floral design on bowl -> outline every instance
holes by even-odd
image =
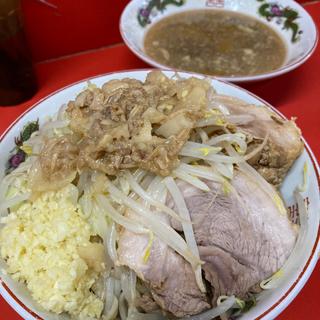
[[[177,6],[182,6],[185,2],[185,0],[149,0],[151,1],[145,3],[140,9],[138,12],[137,18],[139,23],[141,27],[145,27],[146,25],[151,23],[151,17],[155,15],[156,15],[157,11],[163,12],[165,10],[166,6],[171,4]]]
[[[219,8],[223,8],[225,4],[224,1],[225,0],[207,0],[206,2],[206,6],[209,7]]]
[[[267,21],[271,21],[275,18],[277,24],[283,24],[283,29],[287,30],[291,29],[292,33],[291,41],[294,43],[300,39],[300,34],[302,34],[302,30],[300,30],[299,24],[295,21],[300,17],[297,11],[289,7],[284,7],[276,3],[268,3],[263,0],[256,0],[263,3],[258,10],[259,14],[267,19]]]
[[[19,166],[22,162],[24,162],[28,154],[27,150],[24,149],[23,144],[25,142],[30,139],[31,135],[35,132],[39,130],[39,121],[37,120],[35,121],[29,122],[22,130],[20,133],[19,137],[15,137],[15,143],[16,147],[11,151],[13,152],[8,161],[6,173],[8,173]]]

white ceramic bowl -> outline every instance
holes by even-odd
[[[296,213],[297,206],[293,196],[293,190],[297,185],[302,183],[302,174],[304,163],[308,164],[309,171],[306,190],[303,194],[304,198],[308,199],[309,208],[308,236],[303,246],[304,254],[302,259],[286,280],[276,290],[264,291],[256,306],[242,316],[240,320],[248,320],[259,319],[270,320],[275,318],[294,298],[304,286],[317,262],[320,250],[319,235],[319,214],[320,210],[319,187],[319,168],[312,152],[305,141],[305,149],[288,174],[282,186],[281,190],[286,206]],[[81,81],[58,91],[30,108],[21,117],[16,120],[0,139],[0,180],[3,176],[10,151],[14,148],[14,138],[18,136],[22,129],[28,122],[39,119],[41,125],[48,116],[55,114],[61,105],[74,98],[86,85],[86,81]],[[32,320],[36,319],[57,320],[66,319],[66,317],[55,316],[42,310],[33,300],[24,286],[15,282],[3,273],[4,261],[0,261],[0,293],[11,306],[15,310],[25,319]],[[217,80],[212,79],[212,84],[218,93],[232,96],[243,100],[251,104],[260,105],[265,105],[279,115],[284,118],[278,111],[256,96],[234,85]],[[96,77],[90,79],[91,82],[99,86],[111,79],[134,78],[140,80],[145,80],[148,70],[133,71],[113,73]],[[191,77],[192,73],[179,73],[183,77]],[[171,76],[175,73],[171,71],[165,71],[166,75]]]
[[[170,15],[184,11],[188,11],[196,9],[217,10],[229,10],[249,15],[272,27],[281,37],[284,41],[287,47],[287,56],[285,62],[282,67],[274,71],[262,74],[249,76],[227,77],[218,77],[218,79],[234,82],[247,82],[268,79],[288,72],[296,68],[306,61],[312,54],[316,47],[318,40],[318,32],[313,20],[307,12],[297,2],[290,0],[182,0],[169,0],[167,5],[162,9],[158,9],[155,3],[165,1],[149,0],[133,0],[127,5],[122,14],[120,21],[120,31],[124,41],[131,51],[144,61],[153,66],[163,69],[172,69],[172,68],[161,64],[149,57],[144,51],[144,38],[150,27],[160,20]],[[290,21],[284,17],[289,9],[292,14],[297,14],[297,18]],[[269,12],[269,19],[258,12],[262,5],[265,12]],[[285,29],[285,23],[292,26],[292,28]],[[293,31],[295,25],[298,30]]]

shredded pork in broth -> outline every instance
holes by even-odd
[[[299,257],[299,251],[295,246],[298,226],[289,221],[283,202],[275,187],[267,182],[258,172],[278,186],[302,150],[299,130],[293,121],[284,121],[264,107],[249,105],[237,99],[217,94],[208,80],[191,77],[185,80],[176,74],[172,79],[157,70],[148,74],[144,82],[129,78],[109,81],[99,88],[92,84],[61,108],[56,116],[44,124],[18,147],[26,154],[26,160],[3,178],[0,187],[0,213],[2,226],[0,230],[0,254],[7,266],[6,272],[15,280],[25,284],[36,302],[45,310],[75,319],[128,320],[188,319],[193,320],[209,320],[220,316],[224,319],[241,314],[252,307],[261,288],[272,288],[279,284],[279,277],[273,276],[281,268],[286,276]],[[296,245],[300,247],[306,234],[304,218]],[[279,141],[279,134],[285,142]]]
[[[224,10],[193,10],[172,15],[163,19],[152,26],[145,36],[144,47],[147,54],[161,64],[181,70],[186,70],[206,74],[220,76],[241,76],[261,74],[274,70],[282,66],[286,58],[286,46],[280,36],[266,24],[246,15]]]

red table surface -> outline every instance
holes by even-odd
[[[320,158],[319,130],[320,124],[319,96],[320,88],[319,74],[320,70],[320,48],[319,45],[313,56],[302,66],[296,70],[277,78],[256,83],[247,84],[242,86],[258,95],[276,107],[287,117],[297,117],[297,123],[301,129],[305,138],[311,147],[317,159]],[[39,91],[31,100],[18,106],[10,107],[0,107],[0,133],[4,132],[11,122],[29,107],[51,93],[73,82],[100,74],[122,70],[150,67],[134,56],[124,45],[120,44],[114,46],[40,63],[35,66],[39,81]],[[282,320],[319,319],[319,301],[320,268],[319,262],[308,282],[296,298],[276,319]],[[0,296],[0,320],[16,320],[21,319]],[[320,1],[304,5],[320,27]]]

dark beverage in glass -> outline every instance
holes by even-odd
[[[31,98],[35,93],[37,88],[35,75],[34,75],[30,53],[28,49],[22,23],[21,15],[20,0],[0,0],[0,106],[16,105]]]

